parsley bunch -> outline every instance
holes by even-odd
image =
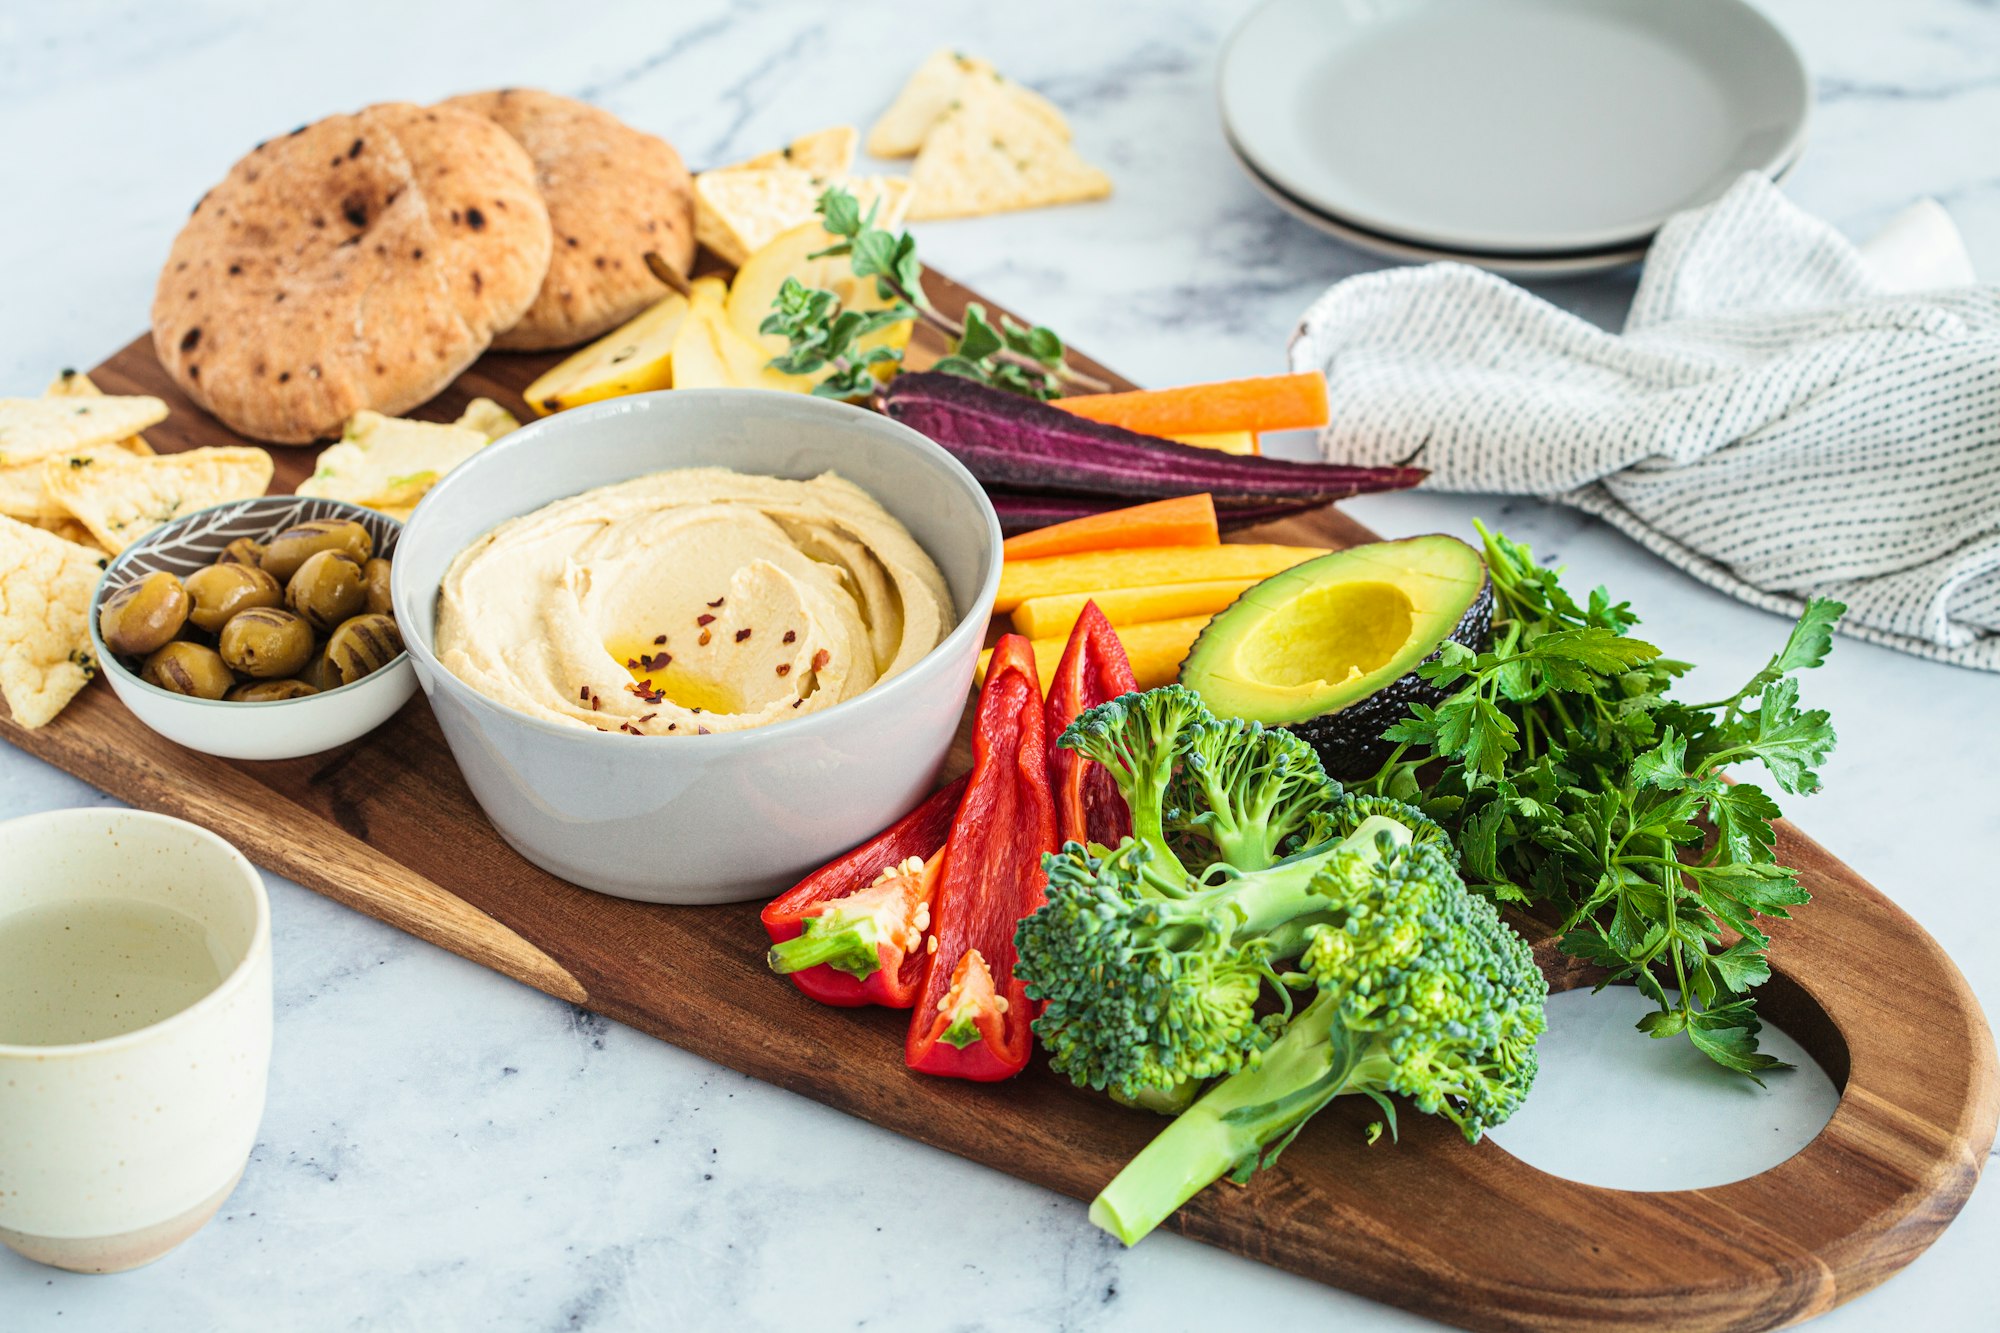
[[[908,232],[892,233],[875,225],[876,206],[863,215],[854,196],[835,187],[823,193],[815,209],[836,243],[810,257],[846,256],[857,278],[874,278],[885,307],[870,311],[846,310],[837,294],[786,277],[759,331],[787,338],[789,350],[770,361],[773,368],[788,374],[809,375],[829,371],[812,392],[843,400],[865,397],[876,389],[878,365],[901,365],[901,349],[885,345],[864,346],[868,334],[907,320],[921,319],[945,335],[949,351],[933,368],[1038,399],[1059,396],[1067,386],[1102,391],[1108,384],[1068,367],[1063,340],[1046,326],[1023,327],[1004,317],[995,325],[977,302],[967,305],[962,325],[937,312],[925,295],[914,240]]]
[[[1529,548],[1480,526],[1495,597],[1494,644],[1483,654],[1451,642],[1420,674],[1451,693],[1433,706],[1418,705],[1384,735],[1398,747],[1363,789],[1415,802],[1450,830],[1463,856],[1465,881],[1502,902],[1547,908],[1562,918],[1561,949],[1632,983],[1659,1005],[1638,1027],[1658,1039],[1683,1034],[1719,1065],[1752,1076],[1783,1064],[1759,1050],[1752,990],[1770,976],[1760,918],[1785,918],[1810,895],[1772,853],[1779,806],[1761,786],[1724,781],[1725,767],[1755,761],[1785,793],[1811,793],[1836,739],[1826,711],[1801,709],[1795,673],[1823,663],[1843,604],[1813,598],[1778,653],[1732,696],[1692,705],[1668,697],[1688,665],[1627,634],[1638,618],[1599,587],[1580,605],[1559,585],[1559,572],[1536,565]]]

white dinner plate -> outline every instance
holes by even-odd
[[[1285,212],[1314,229],[1372,254],[1407,263],[1456,262],[1477,266],[1506,277],[1531,280],[1586,276],[1642,262],[1650,246],[1651,238],[1637,244],[1594,250],[1519,254],[1442,249],[1381,235],[1309,206],[1266,177],[1230,142],[1231,155],[1260,192]],[[1772,179],[1781,182],[1796,163],[1796,158],[1779,168]]]
[[[1668,214],[1712,200],[1745,170],[1773,172],[1796,157],[1805,140],[1810,84],[1799,54],[1771,23],[1741,0],[1272,0],[1252,13],[1230,40],[1222,58],[1219,89],[1224,126],[1242,155],[1276,186],[1309,208],[1384,237],[1435,249],[1523,254],[1609,250],[1643,244]]]
[[[1476,265],[1506,277],[1524,279],[1562,278],[1594,274],[1643,261],[1647,244],[1602,250],[1530,255],[1482,254],[1429,247],[1366,231],[1313,208],[1289,194],[1263,174],[1231,143],[1232,154],[1259,191],[1277,206],[1304,224],[1364,251],[1405,263],[1456,262]]]

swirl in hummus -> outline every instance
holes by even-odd
[[[942,573],[906,529],[862,489],[831,472],[801,482],[700,467],[664,472],[585,492],[501,524],[458,555],[445,576],[440,593],[436,648],[444,666],[483,694],[539,719],[636,735],[689,735],[753,728],[831,707],[914,665],[947,635],[956,619]]]

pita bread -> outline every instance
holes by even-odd
[[[273,442],[302,443],[333,434],[360,409],[399,414],[435,396],[531,306],[548,270],[552,234],[529,156],[503,129],[484,117],[458,110],[387,103],[317,122],[255,148],[201,201],[175,243],[160,279],[153,307],[154,345],[162,363],[189,395],[240,434]]]
[[[572,99],[525,88],[461,95],[439,105],[488,118],[519,142],[529,155],[554,234],[554,247],[539,292],[518,321],[495,336],[494,346],[511,350],[540,350],[584,343],[619,325],[659,299],[663,289],[644,264],[644,253],[657,250],[681,273],[689,272],[695,252],[690,177],[676,150],[664,140],[634,128],[608,112]]]
[[[995,90],[1014,105],[1023,116],[1043,123],[1049,132],[1067,142],[1071,131],[1060,111],[1050,101],[1002,76],[988,62],[944,48],[932,54],[915,71],[897,97],[869,131],[866,148],[871,155],[886,158],[909,157],[918,154],[934,128],[964,97],[969,86]]]
[[[0,518],[0,691],[17,725],[34,729],[53,719],[96,673],[88,626],[92,598],[106,560],[101,552],[12,519]]]
[[[911,220],[964,217],[1102,198],[1112,193],[1109,177],[1083,160],[1064,137],[1053,133],[1044,121],[1023,111],[1017,100],[975,82],[966,86],[960,103],[933,128],[912,166],[911,179],[917,194],[910,208]]]
[[[226,501],[260,496],[267,490],[275,469],[269,453],[253,447],[198,448],[169,455],[108,461],[56,458],[45,461],[44,486],[86,527],[104,550],[114,555],[155,528],[184,515]]]

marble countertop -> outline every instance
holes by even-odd
[[[0,1251],[0,1327],[103,1330],[776,1328],[1159,1329],[1239,1325],[1428,1328],[1418,1319],[1163,1233],[1128,1253],[1087,1223],[1083,1207],[768,1087],[507,981],[273,877],[278,1034],[268,1110],[246,1179],[213,1225],[157,1266],[113,1279],[59,1275]],[[264,6],[240,2],[0,8],[0,255],[0,393],[36,393],[58,367],[90,365],[143,328],[157,266],[190,203],[257,139],[339,108],[514,83],[582,95],[674,140],[695,166],[732,159],[831,121],[867,122],[921,56],[945,43],[975,51],[1058,101],[1119,190],[1107,204],[924,227],[925,257],[1146,383],[1278,371],[1293,318],[1326,284],[1376,264],[1264,203],[1229,161],[1212,106],[1215,53],[1249,0],[943,6],[611,0],[590,4]],[[1956,958],[1990,1013],[2000,1009],[2000,918],[1989,883],[2000,834],[1989,743],[2000,724],[2000,680],[1843,640],[1806,693],[1834,713],[1842,737],[1822,794],[1787,805],[1801,825],[1913,913]],[[1773,0],[1766,7],[1804,49],[1819,94],[1810,146],[1785,189],[1857,237],[1926,193],[1949,207],[1985,275],[1999,274],[2000,17],[1965,0]],[[1497,1137],[1544,1168],[1634,1189],[1713,1183],[1762,1170],[1808,1140],[1834,1105],[1827,1079],[1807,1067],[1756,1090],[1629,1034],[1630,1009],[1617,993],[1558,1001],[1536,1101]],[[1368,499],[1352,509],[1384,534],[1466,529],[1481,514],[1636,604],[1654,638],[1715,683],[1748,675],[1783,634],[1783,623],[1697,584],[1595,522],[1531,502],[1415,494]],[[1827,1330],[1978,1327],[1990,1319],[2000,1197],[1990,1185],[1905,1275],[1823,1319]],[[0,746],[0,816],[105,801],[90,786]],[[1633,289],[1632,273],[1540,289],[1590,319],[1615,326]],[[1679,1141],[1641,1154],[1618,1129],[1629,1115],[1686,1127]]]

